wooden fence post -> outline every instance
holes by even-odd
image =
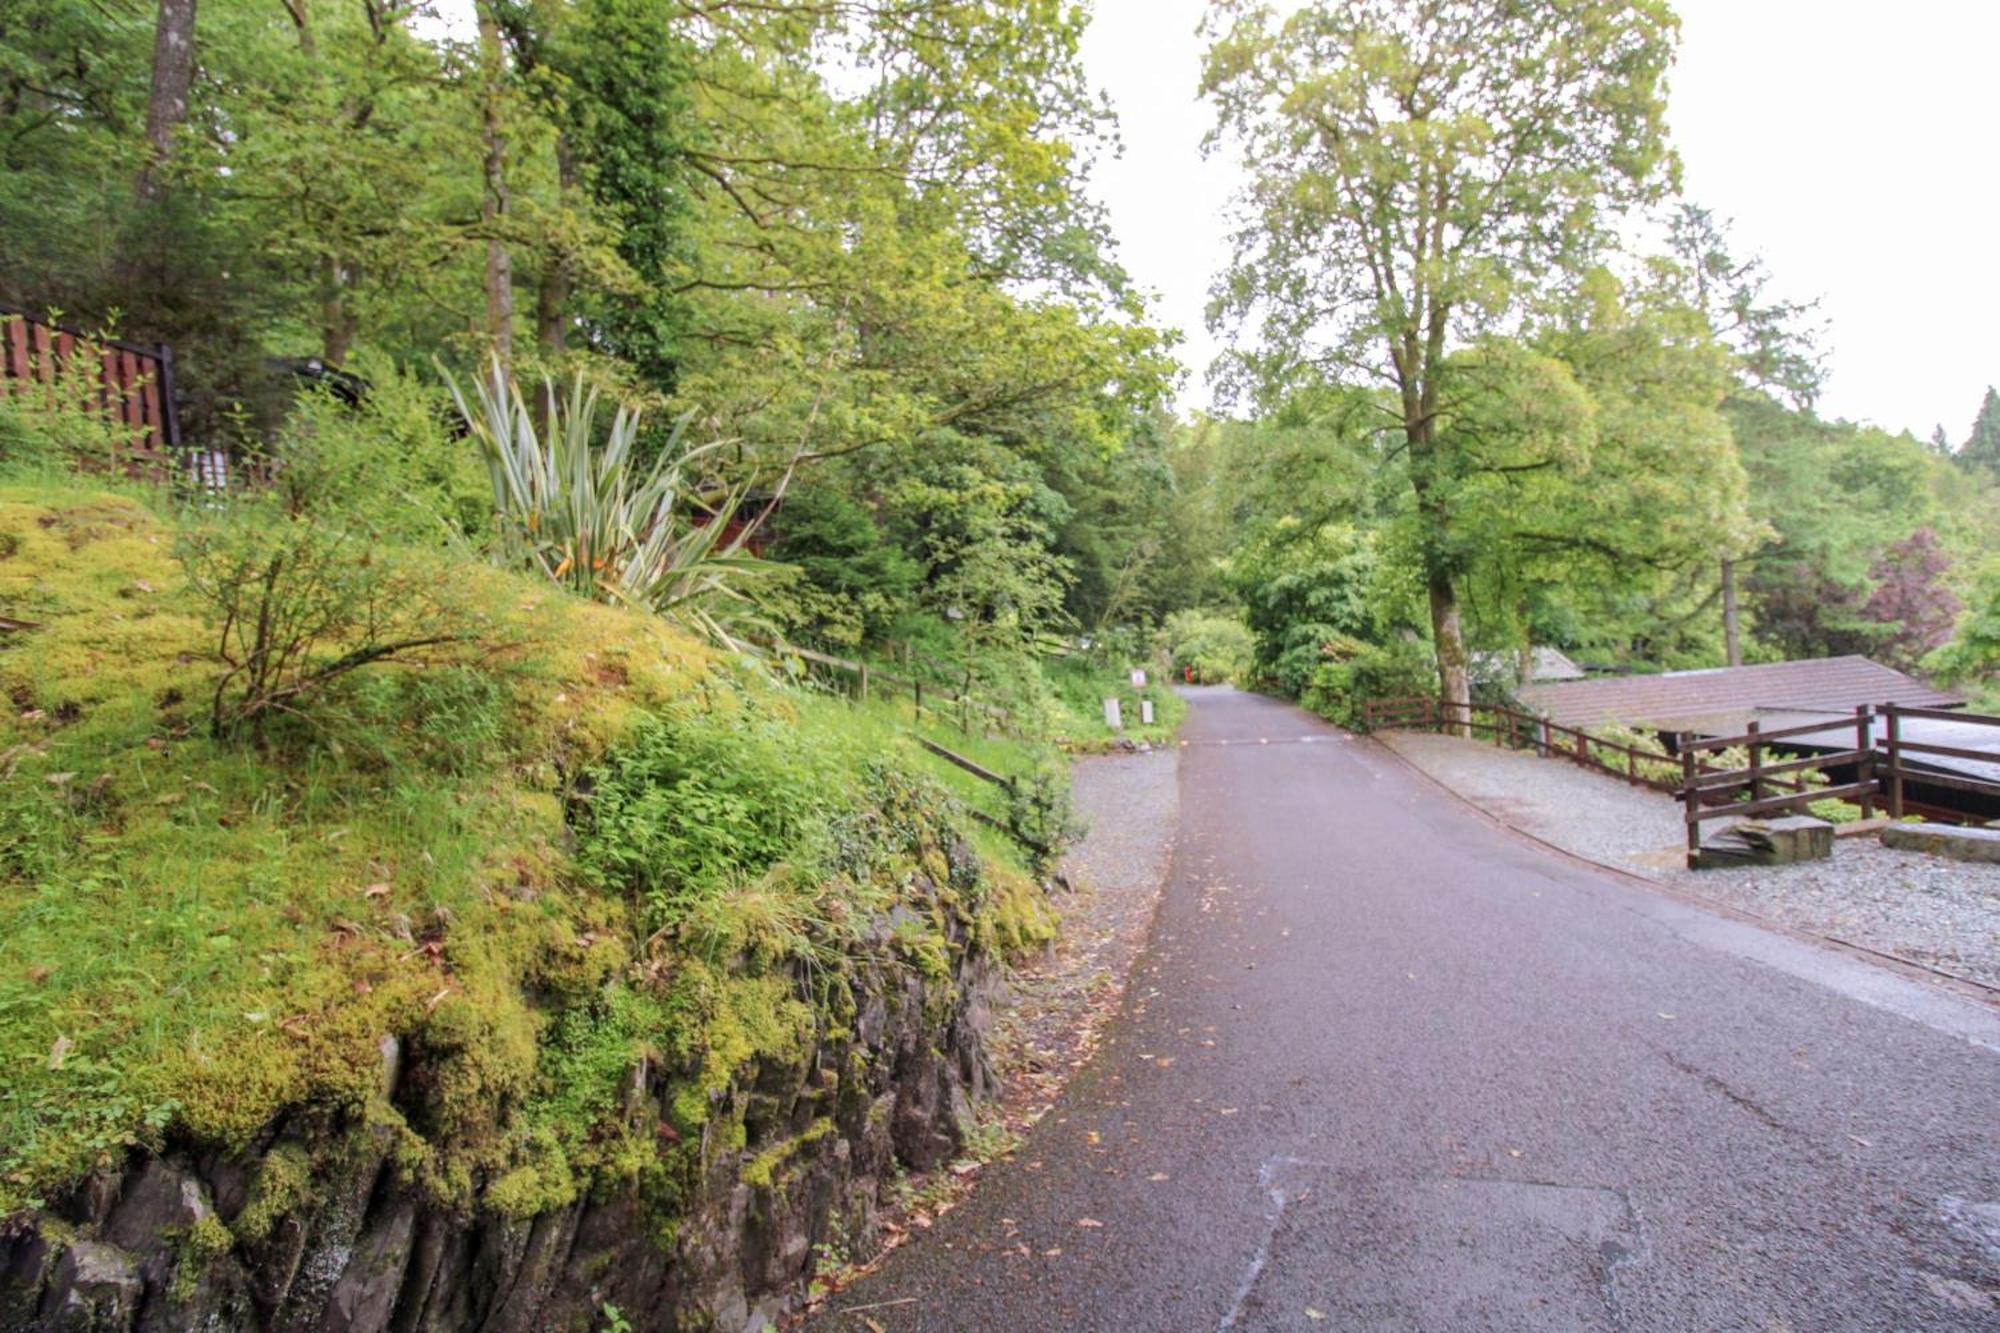
[[[1888,775],[1888,816],[1896,821],[1903,818],[1904,808],[1903,772],[1900,754],[1900,730],[1898,705],[1892,701],[1884,705]]]
[[[1697,771],[1695,753],[1685,733],[1682,739],[1681,755],[1686,826],[1686,860],[1688,869],[1693,870],[1698,866],[1701,843],[1700,820],[1700,794],[1697,788]]]
[[[1748,766],[1751,801],[1761,801],[1765,795],[1762,774],[1762,746],[1759,721],[1751,720],[1746,727],[1748,742],[1749,761]]]
[[[859,700],[864,703],[869,699],[869,669],[866,663],[859,663],[858,668],[857,686]]]
[[[1856,782],[1866,784],[1858,796],[1861,818],[1866,819],[1873,817],[1875,792],[1875,769],[1873,757],[1873,705],[1863,704],[1856,707],[1857,750],[1860,754],[1856,764]]]
[[[1538,757],[1549,758],[1551,747],[1551,741],[1550,720],[1548,714],[1544,713],[1538,717],[1537,732],[1537,751]]]

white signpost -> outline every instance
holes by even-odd
[[[1119,699],[1114,698],[1107,698],[1103,700],[1106,725],[1113,730],[1122,730],[1122,723]]]
[[[1151,725],[1154,720],[1154,706],[1152,700],[1141,700],[1141,720],[1143,725]]]

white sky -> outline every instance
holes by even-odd
[[[2000,202],[1993,162],[2000,101],[1991,71],[2000,49],[2000,5],[1983,0],[1678,0],[1684,36],[1669,107],[1689,198],[1730,219],[1735,250],[1765,257],[1777,295],[1821,301],[1832,370],[1820,411],[1927,436],[1940,421],[1955,444],[1964,438],[1986,385],[2000,380],[2000,259],[1994,235]],[[1094,188],[1111,210],[1123,261],[1142,286],[1159,293],[1158,316],[1185,334],[1183,407],[1207,405],[1206,369],[1219,347],[1202,322],[1209,279],[1228,261],[1222,210],[1237,177],[1226,161],[1202,161],[1198,147],[1211,113],[1194,99],[1202,47],[1195,35],[1205,0],[1095,0],[1097,16],[1083,48],[1090,75],[1112,96],[1120,115],[1125,155],[1099,165]]]

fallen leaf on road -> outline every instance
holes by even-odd
[[[1082,1228],[1102,1228],[1104,1224],[1096,1219],[1086,1217],[1077,1219],[1076,1226]]]
[[[886,1333],[884,1326],[873,1318],[868,1316],[862,1316],[862,1320],[871,1333]]]
[[[1672,1013],[1662,1012],[1658,1012],[1657,1016],[1661,1019],[1671,1021],[1675,1020],[1677,1016]]]
[[[1324,1321],[1327,1317],[1325,1313],[1313,1307],[1306,1307],[1304,1313],[1308,1319],[1316,1321]]]
[[[1161,1172],[1155,1172],[1148,1177],[1149,1181],[1156,1182],[1162,1182],[1168,1180],[1169,1176],[1165,1173]]]
[[[1056,1257],[1061,1255],[1062,1251],[1061,1247],[1052,1247],[1042,1252],[1044,1257]]]

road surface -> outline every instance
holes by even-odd
[[[1270,699],[1195,689],[1181,759],[1180,846],[1151,939],[1105,1045],[1012,1159],[991,1167],[972,1198],[843,1294],[812,1326],[824,1330],[1719,1329],[2000,1329],[2000,1013],[1879,967],[1723,917],[1556,855],[1496,828],[1381,751]]]

